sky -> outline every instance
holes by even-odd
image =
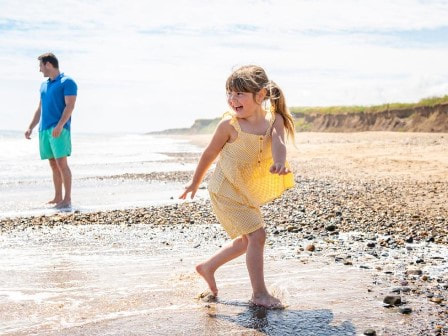
[[[195,119],[220,117],[227,109],[225,96],[225,81],[233,70],[245,64],[262,65],[269,77],[283,88],[288,106],[370,105],[395,102],[416,102],[422,98],[448,95],[448,0],[225,0],[188,0],[141,1],[133,0],[31,0],[24,2],[13,0],[0,0],[0,130],[26,130],[39,103],[39,86],[44,79],[39,71],[37,57],[44,52],[54,52],[59,59],[61,71],[75,79],[78,85],[78,97],[72,120],[72,131],[94,133],[125,132],[139,133],[191,126]]]

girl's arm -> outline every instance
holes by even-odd
[[[193,198],[207,171],[216,158],[219,154],[223,147],[230,137],[232,127],[229,120],[222,120],[218,125],[213,136],[211,141],[207,147],[202,154],[200,158],[199,162],[192,179],[189,184],[185,187],[185,191],[183,193],[179,198],[184,200],[190,192],[191,194],[191,198]]]
[[[283,118],[280,114],[276,114],[276,118],[273,125],[272,138],[272,155],[274,163],[270,168],[270,172],[275,174],[284,175],[290,173],[290,170],[285,166],[286,162],[286,154],[285,133],[284,122]]]

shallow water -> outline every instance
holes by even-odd
[[[220,295],[217,303],[205,303],[194,298],[205,289],[204,281],[193,272],[194,264],[216,250],[224,241],[212,238],[221,229],[217,226],[175,227],[155,227],[147,225],[99,225],[77,226],[66,225],[38,229],[28,228],[23,231],[11,231],[0,236],[0,335],[248,335],[360,335],[366,327],[379,331],[386,327],[403,331],[410,317],[382,308],[381,285],[372,286],[373,278],[371,271],[352,268],[331,262],[323,257],[302,255],[294,259],[282,259],[276,249],[268,247],[266,253],[266,280],[270,289],[289,306],[285,311],[270,311],[250,307],[246,301],[250,296],[250,287],[244,260],[240,258],[221,268],[216,274]]]
[[[167,153],[199,153],[200,148],[190,144],[185,140],[134,134],[82,134],[74,133],[72,137],[73,153],[68,160],[73,175],[72,200],[73,210],[90,211],[127,208],[172,203],[183,190],[183,184],[178,183],[124,179],[108,179],[107,177],[125,174],[147,174],[153,172],[162,172],[194,170],[195,164],[172,159]],[[56,213],[50,206],[45,205],[54,195],[51,171],[47,160],[40,160],[37,133],[30,141],[25,139],[21,132],[0,131],[0,218]]]
[[[65,210],[68,212],[78,211],[85,212],[90,212],[119,209],[126,209],[156,205],[164,205],[179,202],[178,198],[184,189],[184,183],[174,182],[108,179],[103,180],[95,179],[93,180],[80,180],[75,182],[76,186],[72,193],[73,204],[71,208]],[[51,215],[61,212],[61,210],[54,209],[54,205],[44,204],[52,196],[51,191],[53,187],[50,181],[35,186],[31,185],[16,186],[14,191],[10,190],[6,193],[2,193],[2,188],[0,188],[0,218],[24,216]],[[208,198],[208,194],[207,190],[199,190],[195,199],[204,199]]]

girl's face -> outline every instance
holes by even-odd
[[[229,105],[239,118],[245,118],[250,116],[254,114],[256,110],[260,108],[262,104],[258,104],[255,100],[254,94],[249,92],[239,92],[231,91],[227,93],[227,101]]]

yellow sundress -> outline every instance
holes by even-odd
[[[208,188],[213,209],[220,223],[232,239],[244,234],[252,233],[265,225],[260,209],[260,206],[280,196],[285,190],[294,186],[294,178],[292,173],[284,175],[273,174],[268,171],[273,163],[271,148],[272,140],[271,133],[276,114],[271,113],[270,123],[265,135],[258,135],[245,132],[241,130],[237,117],[232,114],[230,122],[238,133],[237,139],[231,143],[226,143],[221,151],[216,167],[208,184]]]

